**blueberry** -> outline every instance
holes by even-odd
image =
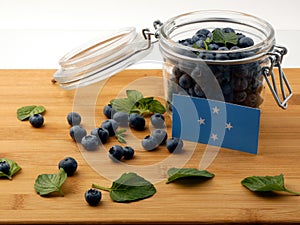
[[[228,54],[227,53],[223,53],[222,51],[226,51],[230,50],[226,47],[221,47],[217,50],[221,52],[220,53],[217,53],[215,57],[217,60],[228,60],[229,58]]]
[[[111,104],[109,104],[105,106],[103,110],[104,115],[109,119],[112,119],[113,116],[116,111],[113,109]]]
[[[99,127],[101,128],[94,128],[91,132],[91,134],[96,136],[99,140],[98,139],[99,143],[100,144],[104,144],[108,141],[109,137],[109,133],[108,130],[107,130],[104,128]]]
[[[204,40],[200,40],[202,39],[198,40],[199,41],[195,42],[195,47],[201,49],[206,49],[206,47],[204,43]]]
[[[248,86],[248,82],[246,78],[242,77],[235,77],[233,81],[233,89],[236,91],[242,91],[246,90]]]
[[[152,136],[156,139],[158,144],[160,145],[164,145],[166,142],[168,136],[166,131],[162,129],[156,129],[152,131],[151,136]]]
[[[234,94],[234,98],[233,96],[234,103],[240,103],[245,101],[247,97],[247,93],[244,91],[240,91],[242,92],[235,92]]]
[[[93,135],[87,135],[82,138],[81,143],[85,149],[91,151],[96,150],[99,144],[99,138],[98,140],[97,136]]]
[[[70,157],[67,157],[65,158],[59,162],[58,166],[59,170],[61,168],[65,169],[64,170],[67,174],[67,176],[72,176],[75,172],[77,168],[78,165],[76,160],[74,158]]]
[[[196,95],[196,96],[204,98],[205,97],[205,93],[204,92],[200,86],[201,85],[197,84],[194,86],[194,91]]]
[[[123,149],[123,151],[124,159],[128,160],[133,158],[134,154],[134,150],[133,148],[129,146],[125,146]]]
[[[221,47],[220,46],[214,43],[212,43],[208,45],[209,50],[217,50]]]
[[[129,117],[128,113],[123,112],[119,111],[121,112],[117,112],[114,114],[112,119],[113,119],[118,122],[119,125],[123,127],[127,127],[128,125],[128,117]]]
[[[245,35],[241,33],[236,33],[236,34],[238,38],[238,40],[239,40],[244,37],[245,37]]]
[[[249,47],[254,45],[254,42],[252,38],[248,37],[244,37],[242,38],[238,41],[238,45],[240,48],[244,48]]]
[[[229,27],[225,27],[227,28],[223,28],[222,31],[225,33],[235,33],[235,30]]]
[[[0,172],[4,173],[4,174],[8,175],[10,171],[10,164],[9,163],[5,161],[1,161],[0,164]]]
[[[165,126],[165,119],[163,115],[159,113],[154,113],[156,114],[151,115],[150,120],[151,124],[156,128],[164,128]]]
[[[175,151],[178,152],[182,150],[183,146],[183,141],[180,139],[175,137],[171,137],[173,138],[168,139],[166,143],[166,146],[169,152],[172,153]]]
[[[109,136],[114,136],[117,129],[119,125],[118,124],[115,120],[111,119],[108,119],[102,122],[104,123],[101,124],[101,128],[102,128],[106,129],[109,133]]]
[[[197,31],[196,34],[198,36],[203,36],[207,37],[211,32],[207,29],[201,29]]]
[[[148,135],[143,139],[142,140],[142,145],[145,150],[151,151],[157,148],[159,144],[157,140],[157,139],[150,135]]]
[[[86,201],[90,206],[94,206],[98,205],[102,197],[102,195],[100,191],[96,189],[92,188],[86,191],[84,196]]]
[[[81,117],[79,113],[75,112],[70,112],[67,116],[67,120],[69,124],[69,125],[73,126],[75,125],[79,125],[81,122]]]
[[[183,74],[179,79],[178,84],[179,82],[179,84],[183,89],[187,89],[191,87],[192,85],[192,78],[187,74]]]
[[[240,59],[241,58],[241,54],[238,52],[234,52],[236,53],[230,53],[228,54],[231,59]],[[239,50],[240,48],[238,46],[234,46],[229,49],[234,51],[235,50]]]
[[[75,142],[80,143],[81,143],[82,138],[87,135],[87,131],[82,127],[78,125],[77,125],[70,127],[70,135]]]
[[[113,160],[119,160],[117,161],[121,160],[121,159],[124,155],[124,151],[122,146],[117,145],[113,145],[115,146],[112,146],[109,150],[108,156]]]
[[[144,130],[146,122],[144,118],[140,115],[136,113],[133,113],[129,115],[129,126],[134,129],[139,131]]]
[[[40,128],[43,125],[44,121],[44,117],[40,114],[34,114],[29,117],[29,121],[32,126],[36,128]]]

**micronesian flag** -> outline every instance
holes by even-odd
[[[260,111],[259,109],[247,107],[215,100],[211,100],[183,95],[173,94],[172,109],[172,136],[180,138],[184,140],[232,149],[253,154],[257,154],[258,148],[258,142],[260,122]]]

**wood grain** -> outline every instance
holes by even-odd
[[[262,109],[261,126],[259,144],[259,154],[255,156],[227,149],[221,149],[215,160],[207,169],[216,175],[214,179],[204,182],[175,183],[165,184],[167,168],[175,164],[182,164],[186,167],[198,167],[201,158],[207,146],[201,144],[185,143],[184,153],[172,157],[163,146],[153,152],[143,151],[138,140],[150,132],[151,127],[147,121],[147,129],[142,132],[128,132],[128,144],[136,147],[136,157],[132,160],[117,164],[112,162],[106,155],[109,147],[117,143],[114,138],[94,153],[87,153],[80,145],[76,145],[70,138],[66,115],[74,109],[83,115],[83,126],[89,131],[105,119],[102,112],[103,106],[116,96],[122,96],[125,89],[134,88],[140,90],[146,95],[153,95],[158,98],[163,98],[163,88],[160,70],[125,70],[102,84],[93,85],[76,91],[67,91],[60,88],[58,84],[51,84],[53,70],[0,70],[0,157],[11,158],[23,168],[12,180],[0,179],[0,224],[113,224],[117,223],[132,224],[186,224],[190,223],[205,224],[235,224],[239,223],[268,224],[300,223],[300,197],[285,194],[261,195],[250,192],[239,183],[244,177],[254,175],[273,175],[284,174],[287,188],[300,192],[300,84],[299,69],[284,69],[295,92],[287,110],[280,110],[267,89]],[[141,201],[126,204],[114,203],[107,192],[103,192],[103,199],[98,207],[91,207],[84,201],[84,193],[94,183],[110,187],[113,178],[120,176],[123,171],[138,171],[154,182],[158,192],[152,197]],[[63,187],[65,197],[42,197],[35,193],[33,186],[37,176],[42,173],[56,173],[58,169],[58,162],[66,156],[72,156],[79,162],[78,170],[73,177],[68,177]],[[33,104],[46,106],[45,125],[39,129],[31,127],[28,121],[19,121],[16,117],[16,111],[19,107]],[[167,115],[168,134],[171,134],[170,119]]]

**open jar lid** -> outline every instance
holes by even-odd
[[[77,48],[74,49],[62,57],[59,61],[61,68],[55,72],[53,76],[54,80],[60,83],[60,86],[64,89],[72,89],[85,86],[106,79],[115,74],[123,70],[129,66],[139,61],[151,52],[152,47],[151,43],[140,34],[136,32],[135,27],[128,27],[117,31],[117,32],[110,34],[98,39],[90,41]]]

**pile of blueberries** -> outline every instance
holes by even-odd
[[[229,44],[226,45],[213,42],[213,31],[206,29],[202,29],[196,32],[193,37],[178,41],[180,44],[191,47],[196,50],[188,52],[195,58],[200,58],[204,60],[198,62],[183,60],[170,60],[173,66],[172,71],[169,77],[169,84],[168,102],[171,103],[173,93],[203,98],[211,98],[211,93],[215,88],[210,85],[211,81],[216,79],[226,102],[257,108],[262,104],[263,100],[261,93],[263,89],[263,77],[262,70],[263,60],[256,60],[239,62],[239,59],[250,57],[256,53],[246,49],[254,45],[254,41],[250,38],[241,33],[237,33],[233,28],[216,28],[221,30],[225,33],[232,32],[237,35],[238,39],[237,45]],[[205,47],[204,43],[207,38],[211,41]],[[229,60],[235,60],[234,64]]]
[[[118,128],[121,127],[129,127],[140,132],[145,129],[146,122],[144,117],[139,114],[135,113],[128,114],[124,112],[116,112],[109,103],[104,107],[103,112],[107,119],[103,121],[100,127],[94,128],[88,135],[85,128],[80,125],[81,121],[81,117],[79,113],[75,112],[70,112],[67,116],[67,120],[70,126],[70,135],[75,142],[81,143],[84,148],[89,151],[93,151],[97,149],[99,145],[105,144],[108,141],[109,137],[115,136]],[[150,116],[150,121],[154,128],[151,134],[146,136],[141,142],[142,147],[146,150],[149,151],[155,150],[159,145],[165,145],[170,153],[181,151],[183,144],[181,139],[173,137],[168,139],[168,135],[164,128],[166,128],[165,123],[165,119],[163,115],[158,113],[156,113]],[[119,145],[114,145],[109,149],[108,154],[109,158],[115,161],[120,161],[122,158],[126,160],[133,159],[135,151],[132,147],[128,146],[123,147]]]

